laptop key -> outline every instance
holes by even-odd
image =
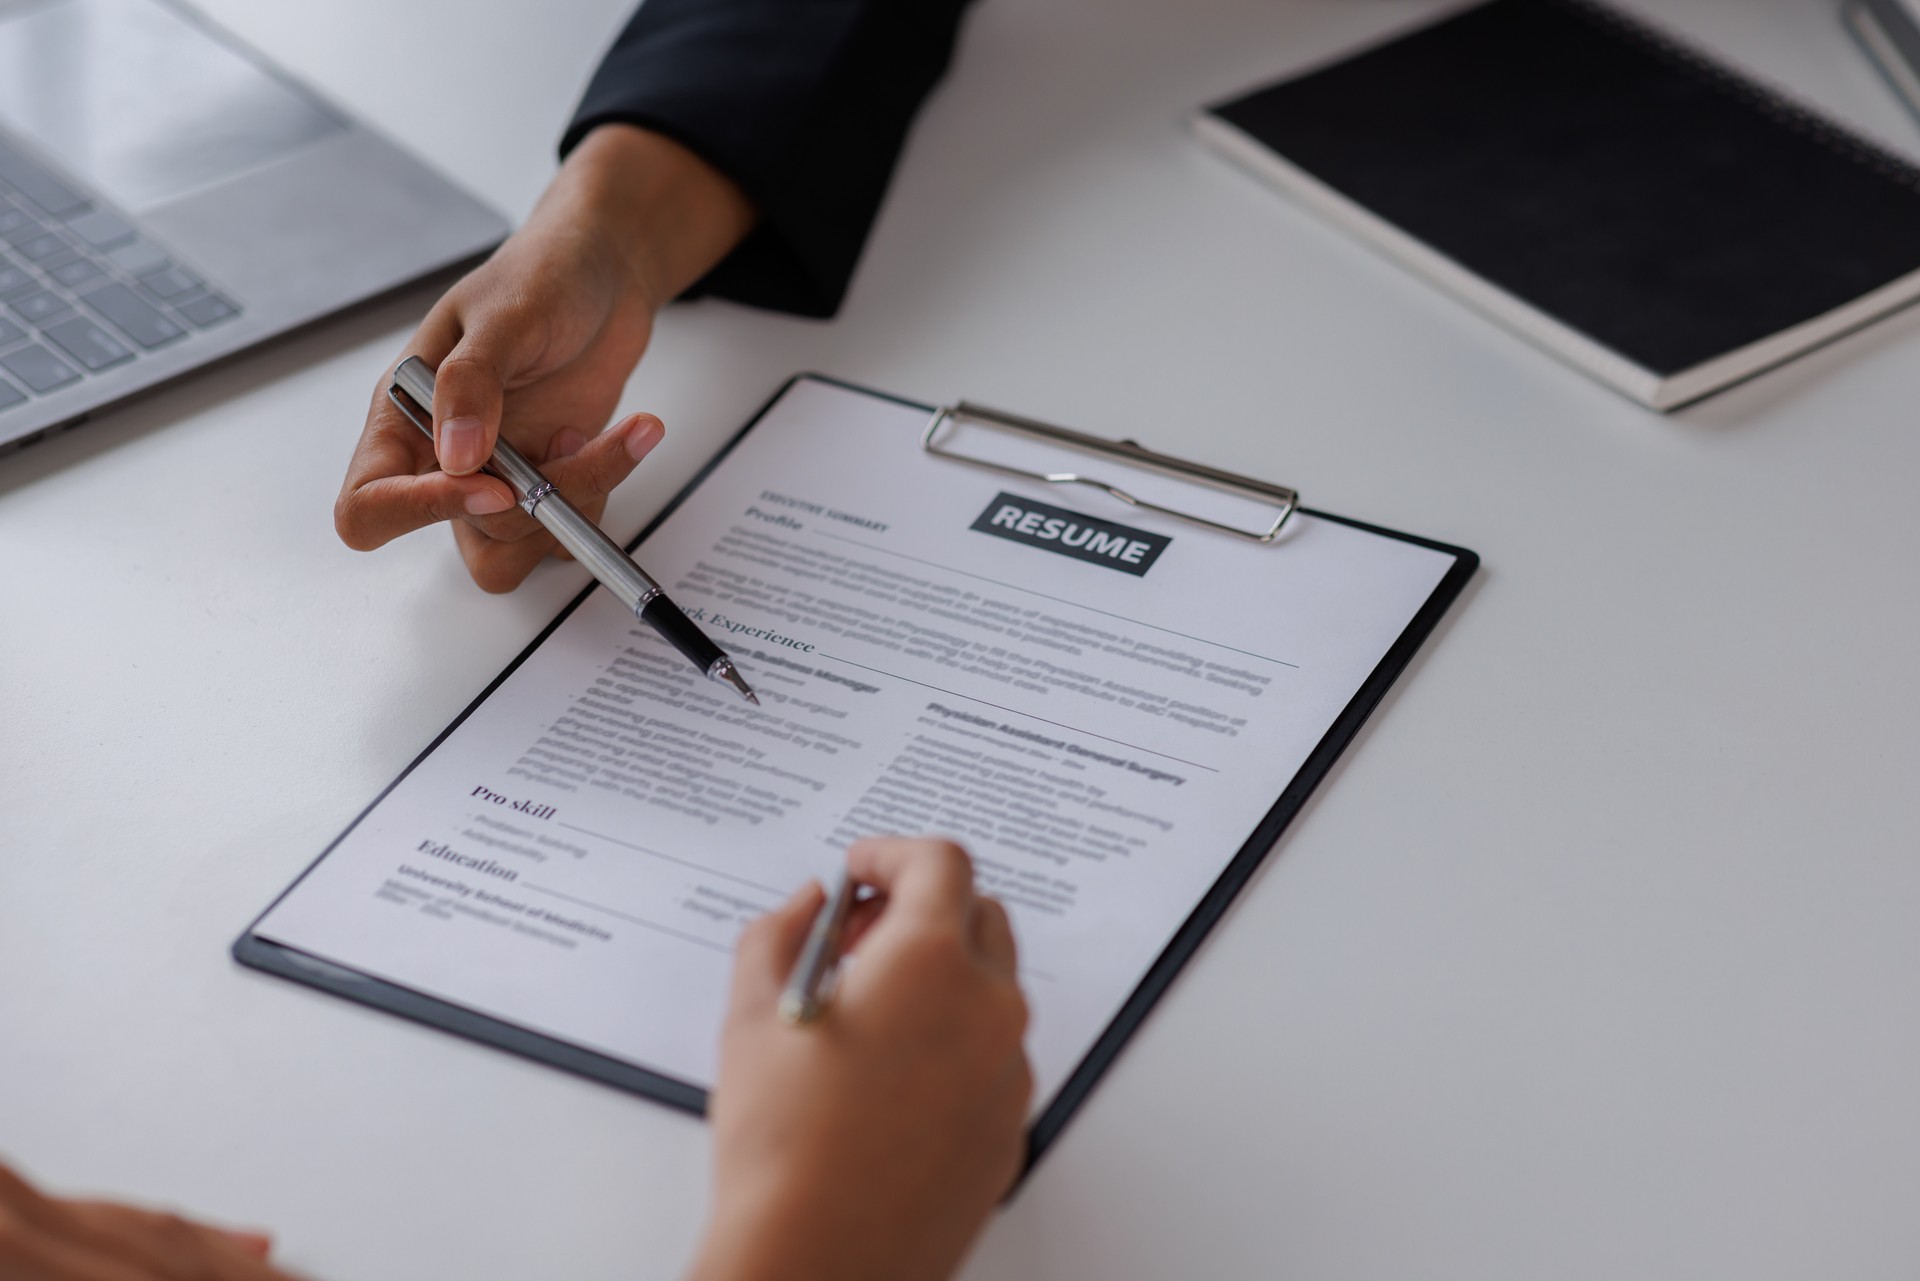
[[[26,337],[26,331],[18,325],[4,317],[0,315],[0,348],[8,347]]]
[[[77,259],[49,270],[48,274],[59,283],[70,288],[74,288],[104,275],[100,268],[90,261],[82,258]]]
[[[0,365],[17,377],[36,393],[44,394],[79,380],[79,374],[43,347],[34,345],[0,355]]]
[[[10,236],[29,227],[38,227],[37,220],[18,208],[9,205],[0,211],[0,237]]]
[[[49,274],[80,259],[80,255],[71,248],[63,246],[61,250],[34,264],[44,273]]]
[[[0,141],[0,178],[41,208],[56,216],[63,216],[83,210],[89,203],[85,197],[74,191],[14,148]]]
[[[60,296],[44,290],[39,290],[18,296],[10,301],[9,305],[16,313],[29,322],[37,324],[57,317],[70,310],[66,300]]]
[[[5,298],[15,293],[35,288],[38,284],[30,274],[10,263],[0,259],[0,298]]]
[[[89,371],[99,371],[132,359],[133,353],[112,337],[101,327],[85,317],[76,316],[43,329],[43,335]]]
[[[0,413],[24,402],[28,399],[24,394],[7,382],[0,380]]]
[[[202,282],[184,269],[174,265],[143,276],[140,283],[147,292],[162,300],[168,300],[202,288]]]
[[[82,299],[141,347],[151,349],[183,337],[186,331],[124,285],[113,283],[82,292]]]
[[[116,265],[133,276],[142,276],[168,265],[170,260],[164,251],[145,241],[135,241],[107,252],[107,257]]]
[[[105,210],[93,209],[67,220],[67,228],[96,249],[107,249],[135,240],[135,230],[117,215]]]
[[[41,262],[52,258],[68,249],[66,242],[59,237],[51,234],[44,234],[15,244],[15,250],[21,256],[32,262]]]
[[[237,314],[238,308],[221,296],[208,293],[202,293],[192,296],[176,299],[173,304],[175,310],[198,328],[207,328]]]

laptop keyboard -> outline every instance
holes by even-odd
[[[239,315],[240,307],[119,215],[0,140],[0,415],[96,373],[115,368]]]

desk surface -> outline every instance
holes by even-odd
[[[987,0],[913,144],[842,319],[821,325],[708,302],[671,310],[624,403],[663,414],[671,439],[613,505],[610,527],[632,531],[788,373],[810,367],[931,399],[962,394],[1300,485],[1313,505],[1477,548],[1486,572],[970,1263],[968,1278],[1704,1278],[1907,1277],[1920,1250],[1920,927],[1915,571],[1920,313],[1907,314],[1670,419],[1643,412],[1471,314],[1223,165],[1182,133],[1188,108],[1430,12],[1432,5],[1301,0]],[[334,541],[329,509],[375,377],[432,296],[414,289],[0,463],[0,1151],[54,1184],[173,1204],[278,1231],[287,1263],[330,1280],[674,1277],[705,1208],[706,1134],[695,1119],[233,966],[227,942],[579,587],[578,568],[554,564],[508,599],[473,591],[440,530],[363,557]],[[216,16],[518,217],[551,172],[551,141],[627,0],[471,6],[452,0],[206,0]],[[1845,40],[1827,0],[1669,0],[1668,20],[1915,153],[1920,134]]]

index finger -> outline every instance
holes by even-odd
[[[0,1164],[0,1209],[23,1221],[39,1225],[57,1216],[57,1207],[54,1201],[40,1192],[23,1177],[4,1164]]]
[[[271,1254],[271,1240],[263,1234],[230,1230],[169,1213],[119,1203],[96,1201],[69,1201],[63,1207],[80,1230],[77,1241],[115,1256],[144,1255],[141,1261],[178,1265],[195,1277],[250,1278],[263,1275],[255,1265]]]
[[[503,483],[486,475],[455,477],[438,470],[432,440],[392,403],[387,393],[392,375],[391,367],[380,381],[335,506],[335,528],[343,541],[357,550],[370,550],[425,525],[466,515],[497,513],[513,506],[513,495]],[[452,344],[458,324],[435,309],[406,348],[429,360]]]
[[[970,920],[974,899],[972,862],[958,844],[937,838],[882,837],[859,840],[848,849],[848,872],[858,883],[872,887],[886,896],[888,913],[898,911],[919,919],[945,921],[964,928]]]
[[[444,296],[423,320],[402,351],[404,355],[388,368],[377,383],[362,435],[347,473],[346,489],[350,491],[378,478],[416,474],[436,463],[432,437],[424,433],[391,402],[388,393],[395,369],[409,355],[417,355],[431,367],[438,366],[460,339],[462,326]]]
[[[390,366],[382,375],[375,388],[362,434],[349,465],[346,481],[347,488],[354,488],[371,480],[396,475],[419,473],[434,463],[432,439],[411,422],[392,401],[389,395],[394,370]]]

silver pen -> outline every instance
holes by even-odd
[[[748,701],[758,706],[757,696],[741,676],[733,659],[707,636],[666,596],[662,588],[590,519],[571,504],[539,470],[505,439],[499,439],[484,470],[509,484],[524,511],[538,521],[623,604],[711,679],[729,685]],[[387,395],[408,420],[432,438],[432,408],[436,385],[433,371],[418,357],[408,357],[396,368]]]
[[[820,908],[780,998],[777,1010],[784,1021],[797,1025],[815,1021],[826,1007],[821,987],[839,960],[845,925],[853,902],[855,885],[851,877],[843,873],[834,892]]]

